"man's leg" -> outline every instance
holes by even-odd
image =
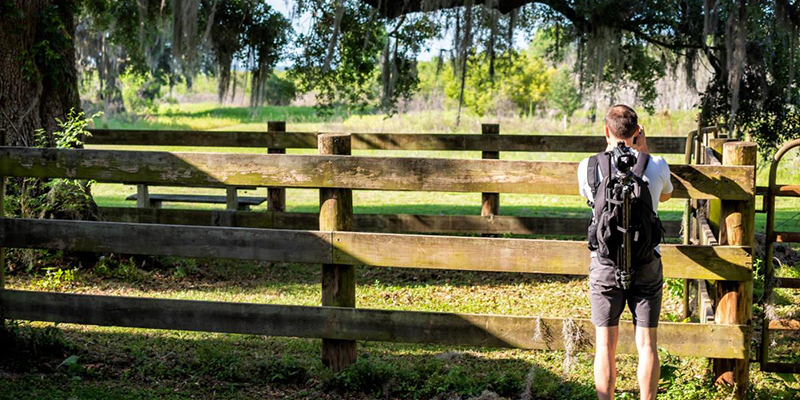
[[[619,328],[617,325],[612,327],[596,327],[596,350],[594,366],[594,375],[597,393],[599,400],[609,400],[614,398],[614,394],[616,378],[617,373],[615,359]]]
[[[655,400],[658,388],[658,384],[660,373],[660,367],[657,349],[657,328],[637,327],[635,329],[635,339],[638,351],[639,360],[637,373],[640,390],[642,400]]]

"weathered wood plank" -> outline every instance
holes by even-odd
[[[333,232],[334,260],[338,263],[393,267],[446,269],[580,275],[587,275],[590,255],[585,242],[521,239],[478,238],[348,232]],[[665,277],[676,278],[743,281],[752,280],[749,248],[734,246],[711,247],[707,246],[661,245]]]
[[[606,147],[605,139],[599,136],[529,135],[502,135],[492,138],[486,138],[476,134],[377,133],[352,133],[352,149],[418,150],[489,151],[538,152],[581,152],[594,153]],[[317,148],[317,132],[294,132],[202,131],[89,129],[93,136],[85,138],[85,143],[91,145],[134,145],[212,147],[261,147],[284,148]],[[661,137],[648,137],[648,145],[653,153],[683,154],[686,137]]]
[[[179,146],[198,147],[246,147],[269,148],[316,148],[317,132],[264,132],[242,131],[195,131],[173,130],[127,130],[105,129],[89,129],[91,136],[85,138],[84,142],[89,145]]]
[[[404,133],[353,133],[353,149],[414,150],[443,150],[476,151],[531,152],[576,152],[595,153],[605,148],[606,144],[605,138],[601,136],[529,135],[498,135],[491,138],[475,134],[426,134]],[[653,153],[684,154],[686,137],[655,137],[648,137],[648,145]]]
[[[278,262],[289,261],[305,263],[316,263],[331,262],[331,232],[278,230],[239,228],[218,228],[186,226],[54,220],[0,219],[0,241],[7,247],[132,254],[210,258],[223,258],[270,261]]]
[[[423,158],[397,158],[312,155],[187,153],[19,148],[0,148],[0,176],[62,177],[80,179],[94,179],[98,181],[208,187],[239,186],[326,187],[384,190],[514,193],[578,195],[577,163],[491,160],[470,160]],[[754,192],[754,167],[743,166],[673,165],[671,169],[674,188],[673,198],[718,198],[740,200],[751,198]]]
[[[562,331],[566,318],[540,318],[540,335],[536,334],[537,317],[364,309],[218,302],[88,295],[8,290],[0,295],[8,318],[93,325],[298,337],[472,346],[535,349],[563,349]],[[659,344],[671,354],[679,356],[741,358],[748,339],[746,326],[661,322],[659,326]],[[576,345],[576,351],[593,351],[594,328],[587,319],[571,319],[572,324],[587,339]],[[636,354],[631,321],[621,321],[619,352]]]
[[[800,321],[796,320],[788,319],[783,319],[781,320],[770,320],[768,326],[770,330],[793,331],[800,331]]]
[[[172,202],[191,203],[214,204],[227,204],[229,195],[203,195],[181,194],[149,194],[148,199],[152,202]],[[236,202],[239,203],[251,205],[259,205],[268,200],[267,197],[250,196],[242,197],[236,196]],[[138,201],[138,194],[132,194],[126,198],[126,200],[133,201]]]
[[[585,236],[589,217],[579,218],[533,217],[502,216],[484,217],[473,215],[425,215],[403,214],[354,214],[354,231],[363,232],[398,233],[418,233],[513,234],[528,235],[533,234]],[[99,210],[107,222],[149,223],[175,225],[226,226],[257,228],[312,230],[318,229],[319,215],[315,213],[290,213],[263,211],[249,212],[230,212],[217,210],[157,209],[143,210],[126,207],[114,208],[101,206]],[[667,237],[678,237],[680,233],[680,221],[663,221]]]
[[[48,220],[2,219],[0,237],[6,247],[35,248],[62,250],[216,258],[248,259],[283,262],[319,263],[400,267],[582,275],[587,275],[589,256],[585,242],[518,239],[480,238],[345,232],[327,232],[238,228],[196,227],[188,226]],[[662,245],[666,277],[743,281],[751,279],[749,248],[734,246],[709,247],[705,246]]]

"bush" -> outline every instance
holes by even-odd
[[[266,91],[266,101],[268,105],[285,106],[290,104],[297,96],[297,89],[293,81],[288,79],[283,78],[275,74],[271,74],[266,83],[267,88]]]
[[[554,74],[551,83],[550,92],[548,98],[548,104],[557,110],[559,116],[563,117],[564,125],[565,130],[572,116],[582,105],[582,96],[574,85],[572,77],[568,69],[563,67]]]
[[[122,87],[122,98],[125,109],[127,113],[137,115],[146,115],[155,114],[158,110],[158,100],[160,96],[160,92],[161,84],[148,73],[144,74],[129,69],[119,77]]]

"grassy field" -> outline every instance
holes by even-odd
[[[0,398],[160,398],[429,399],[507,398],[512,399],[593,399],[591,354],[578,354],[570,368],[565,368],[566,353],[557,352],[358,342],[359,362],[341,374],[331,375],[320,361],[320,340],[84,326],[65,324],[34,323],[10,326],[15,335],[5,335],[2,349],[10,349],[7,357],[0,358]],[[321,294],[319,266],[165,258],[129,259],[111,255],[92,268],[76,270],[72,276],[14,271],[6,278],[9,288],[149,297],[318,306]],[[357,267],[357,307],[368,308],[587,318],[589,314],[588,289],[585,279],[559,276]],[[424,112],[391,117],[337,114],[324,118],[314,115],[312,109],[267,107],[256,111],[207,105],[165,106],[158,115],[137,121],[109,120],[109,127],[244,130],[266,129],[266,120],[285,119],[292,131],[427,132],[480,132],[480,119],[468,115],[456,129],[454,113]],[[480,194],[358,191],[353,194],[356,213],[475,214],[480,213]],[[663,353],[659,399],[729,398],[727,391],[713,389],[708,359],[679,358]],[[501,195],[501,214],[527,216],[587,216],[585,202],[574,196],[505,195]],[[540,118],[487,121],[500,123],[502,134],[598,134],[602,125],[579,115],[570,130],[562,130],[560,122]],[[753,363],[751,396],[760,399],[792,399],[800,394],[799,376],[760,373]],[[690,112],[642,117],[649,135],[681,135],[694,128]],[[124,198],[135,191],[132,186],[99,184],[92,189],[99,206],[135,206]],[[636,357],[619,355],[619,390],[623,399],[636,398]],[[289,188],[287,195],[288,211],[318,211],[318,191]],[[677,281],[669,281],[665,290],[662,321],[679,321],[681,298]],[[393,152],[357,151],[362,155],[479,158],[479,152]],[[513,159],[578,161],[586,154],[504,153],[500,158]],[[778,220],[786,230],[800,230],[794,217],[800,210],[800,201],[781,201]],[[796,294],[780,291],[776,297],[781,315],[798,314]],[[781,173],[779,182],[800,183],[800,158],[793,157]],[[673,199],[661,206],[662,218],[679,220],[684,203]],[[157,193],[222,193],[208,189],[158,188]],[[255,152],[259,149],[202,149],[202,151]],[[795,267],[781,267],[783,275],[798,275]],[[669,163],[680,163],[681,156],[668,156]],[[759,183],[766,182],[764,169],[760,169]],[[265,188],[247,193],[265,195]],[[167,203],[167,207],[190,207]]]

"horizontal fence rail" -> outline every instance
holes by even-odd
[[[415,133],[351,133],[352,150],[439,150],[472,151],[535,152],[581,152],[594,153],[606,146],[605,138],[601,136],[525,135],[435,134]],[[85,137],[85,143],[91,145],[181,146],[202,147],[253,147],[276,148],[317,148],[317,132],[259,132],[237,131],[125,130],[90,129],[92,136]],[[670,137],[648,136],[647,145],[653,153],[681,154],[685,152],[686,137]]]
[[[564,349],[562,334],[566,322],[585,339],[573,345],[576,351],[593,351],[594,328],[589,320],[432,312],[278,305],[89,295],[7,290],[0,293],[6,317],[15,319],[110,326],[315,338],[437,344],[534,349]],[[720,325],[664,322],[659,324],[659,345],[672,355],[740,359],[745,356],[744,344],[749,343],[746,325]],[[619,352],[636,354],[631,321],[621,321]],[[537,321],[540,332],[536,332]]]
[[[288,262],[483,271],[583,275],[588,274],[589,254],[585,242],[519,239],[485,238],[373,233],[202,227],[193,226],[22,219],[1,219],[0,238],[5,247],[34,248],[60,250],[206,258],[222,258]],[[717,246],[661,245],[665,277],[674,278],[744,281],[752,280],[750,248],[736,246]]]
[[[509,234],[529,235],[534,234],[553,235],[586,236],[590,216],[580,217],[531,217],[495,215],[488,217],[473,215],[431,215],[409,214],[353,214],[353,230],[363,232],[397,233],[406,232],[422,233]],[[313,230],[319,228],[319,214],[314,213],[259,211],[254,212],[219,210],[170,209],[118,207],[99,207],[100,213],[106,221],[115,222],[232,227],[278,229]],[[662,221],[668,237],[679,237],[681,221]]]
[[[0,151],[0,175],[51,178],[93,179],[97,181],[203,187],[244,186],[268,186],[310,188],[342,188],[376,190],[468,192],[516,193],[564,195],[578,195],[577,174],[578,163],[488,160],[466,160],[431,158],[399,158],[268,154],[181,153],[161,152],[20,148],[2,147]],[[746,200],[752,198],[755,190],[755,168],[746,166],[672,165],[673,197],[682,198]]]

